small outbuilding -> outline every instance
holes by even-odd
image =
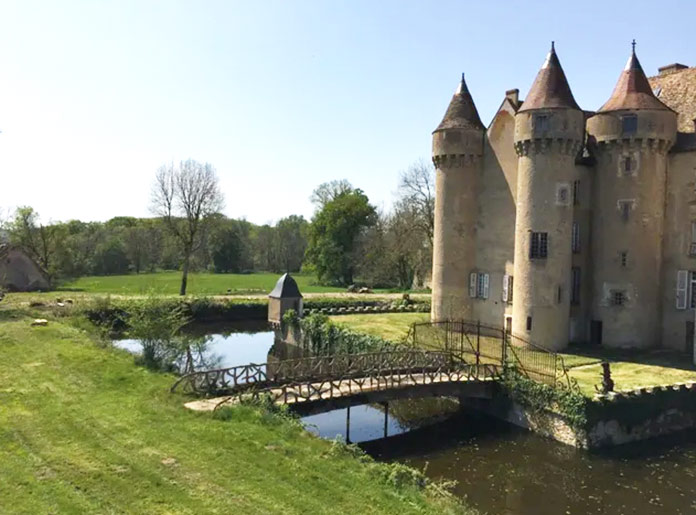
[[[50,289],[50,284],[47,275],[41,267],[25,252],[20,248],[1,243],[0,248],[0,288],[10,291],[17,291],[21,292],[30,291],[45,291]]]
[[[273,324],[280,324],[284,314],[287,310],[292,309],[301,317],[303,313],[303,298],[296,281],[287,273],[280,277],[271,293],[269,294],[268,321]]]

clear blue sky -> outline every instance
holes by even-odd
[[[294,213],[312,216],[309,194],[321,182],[345,178],[365,191],[376,206],[390,208],[400,171],[419,158],[429,158],[431,133],[442,116],[463,71],[485,124],[489,122],[507,90],[516,86],[524,97],[553,39],[577,101],[584,109],[596,109],[607,99],[636,39],[638,54],[647,73],[655,75],[657,67],[677,61],[696,66],[696,4],[692,1],[477,2],[451,1],[155,1],[43,1],[0,1],[0,207],[7,210],[19,205],[33,205],[45,220],[104,220],[117,215],[148,216],[149,190],[158,165],[190,157],[212,163],[218,171],[226,200],[225,214],[263,224]]]

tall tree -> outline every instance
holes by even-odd
[[[276,225],[278,252],[278,256],[277,271],[288,272],[295,272],[300,270],[307,246],[307,237],[308,223],[302,216],[292,215],[278,221]]]
[[[399,187],[399,201],[415,216],[414,221],[428,239],[431,246],[433,242],[434,226],[435,189],[434,180],[434,169],[432,164],[423,160],[418,160],[407,169],[401,173]]]
[[[152,194],[152,211],[163,219],[168,229],[178,242],[182,256],[182,275],[180,295],[186,295],[188,275],[192,254],[201,247],[213,215],[223,208],[223,195],[219,189],[217,176],[214,167],[208,163],[202,164],[190,159],[177,164],[162,165],[157,172]]]
[[[369,204],[369,200],[362,190],[351,188],[340,192],[334,197],[326,201],[318,210],[313,218],[309,233],[309,242],[307,250],[307,256],[309,260],[316,268],[320,281],[327,283],[333,283],[347,285],[352,284],[354,275],[358,260],[356,253],[356,242],[358,237],[364,229],[372,225],[375,220],[375,208]],[[314,192],[324,190],[326,185],[322,185]]]

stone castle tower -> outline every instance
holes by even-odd
[[[609,100],[597,112],[583,111],[576,102],[553,45],[524,102],[519,99],[517,90],[509,90],[488,128],[484,128],[463,77],[441,123],[433,133],[433,159],[436,169],[436,190],[432,320],[466,319],[506,328],[519,337],[550,348],[561,348],[572,342],[634,347],[670,346],[683,349],[693,336],[693,310],[696,306],[696,142],[693,120],[696,116],[696,69],[674,64],[660,69],[660,76],[647,79],[634,50]]]

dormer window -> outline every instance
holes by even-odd
[[[548,115],[540,115],[534,115],[534,130],[536,133],[545,132],[549,130],[549,120]]]
[[[638,124],[637,115],[626,115],[621,117],[622,131],[623,135],[631,135],[637,133]]]

